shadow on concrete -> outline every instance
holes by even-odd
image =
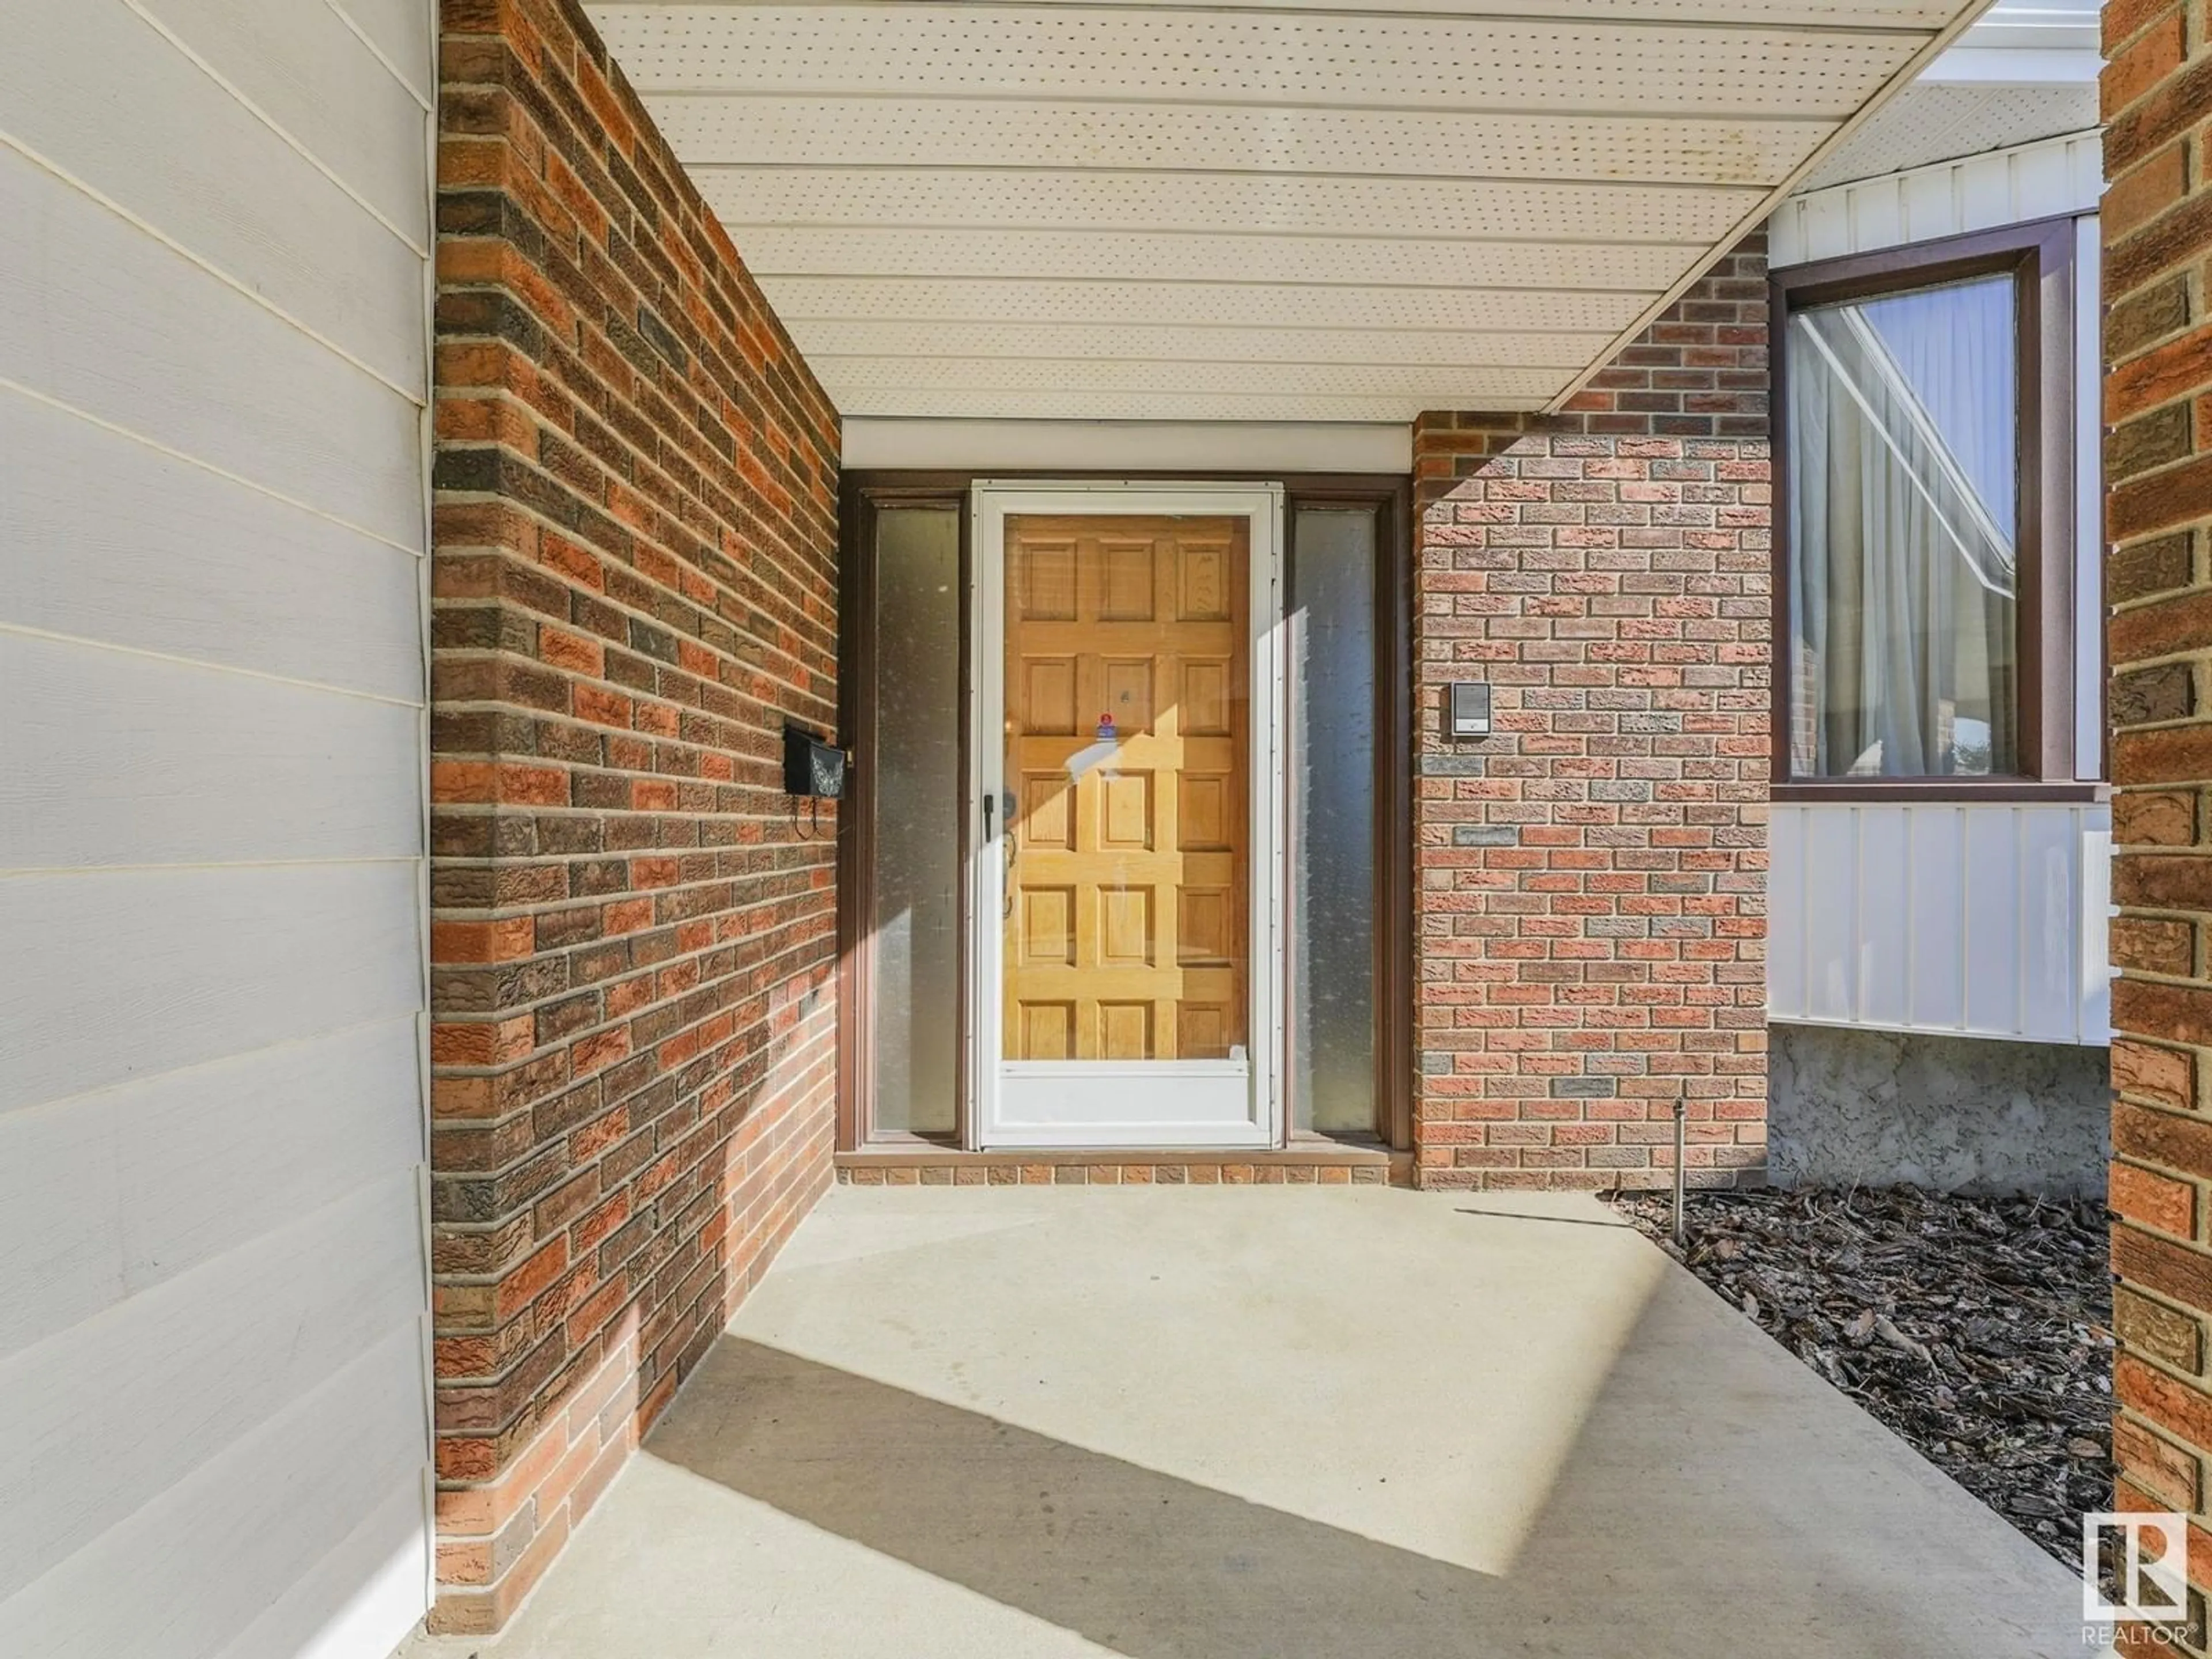
[[[1430,1639],[1389,1650],[1464,1653],[1465,1627],[1492,1587],[1476,1574],[742,1340],[725,1338],[651,1451],[789,1515],[1133,1656],[1206,1656],[1208,1659],[1356,1659],[1387,1629],[1421,1628]]]
[[[2026,1659],[2081,1650],[2047,1577],[2036,1582],[1932,1469],[1923,1481],[1907,1466],[1824,1483],[1838,1446],[1807,1441],[1798,1468],[1771,1421],[1735,1446],[1731,1413],[1786,1407],[1738,1370],[1701,1392],[1696,1358],[1713,1334],[1702,1288],[1672,1275],[1618,1362],[1534,1533],[1508,1573],[1496,1577],[1264,1505],[740,1338],[725,1335],[649,1444],[650,1452],[783,1513],[1137,1659],[1481,1659],[1633,1653],[1642,1659],[1707,1659],[1741,1651],[1771,1659]],[[1388,1398],[1373,1409],[1449,1413],[1479,1402]],[[1481,1471],[1468,1470],[1470,1502],[1480,1503]]]

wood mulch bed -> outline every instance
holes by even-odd
[[[1611,1194],[1615,1207],[1773,1337],[2057,1559],[2079,1569],[2081,1514],[2110,1508],[2112,1343],[2106,1212],[2102,1203],[1960,1197],[1904,1187],[1882,1189],[1692,1192],[1686,1205],[1686,1252],[1676,1253],[1669,1239],[1671,1200],[1664,1193]]]

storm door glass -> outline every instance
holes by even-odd
[[[1010,517],[1005,553],[1005,823],[1002,896],[1002,1058],[1008,1062],[1246,1062],[1249,1039],[1249,661],[1248,523],[1244,519],[1092,515]]]
[[[959,742],[961,628],[958,507],[949,505],[880,507],[876,514],[873,727],[866,757],[871,777],[874,858],[872,872],[873,1131],[878,1134],[948,1135],[955,1130],[960,957],[959,828],[963,792]]]
[[[1299,507],[1293,519],[1290,629],[1291,907],[1289,1032],[1293,1125],[1310,1132],[1371,1134],[1376,1128],[1376,512],[1370,505],[1346,508]]]

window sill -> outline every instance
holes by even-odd
[[[1773,782],[1769,799],[1778,805],[1919,803],[1963,805],[2032,802],[2062,803],[2099,803],[2111,799],[2111,785],[2094,781],[2051,781],[2027,779],[1964,780],[1960,779]]]

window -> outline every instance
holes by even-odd
[[[1778,447],[1776,768],[1777,793],[1965,792],[2001,784],[2073,783],[2071,629],[2071,222],[2060,221],[1779,271],[1774,276]]]
[[[871,767],[853,805],[867,814],[874,856],[866,883],[874,1018],[867,1040],[876,1129],[890,1136],[948,1137],[956,1132],[958,1083],[960,816],[965,793],[960,769],[962,609],[960,510],[957,503],[923,502],[877,507],[870,591],[872,695],[863,700],[869,723],[863,740]]]
[[[1292,517],[1290,611],[1291,817],[1291,1098],[1295,1131],[1323,1133],[1372,1133],[1376,1124],[1376,878],[1378,562],[1384,528],[1373,505],[1297,505]]]

